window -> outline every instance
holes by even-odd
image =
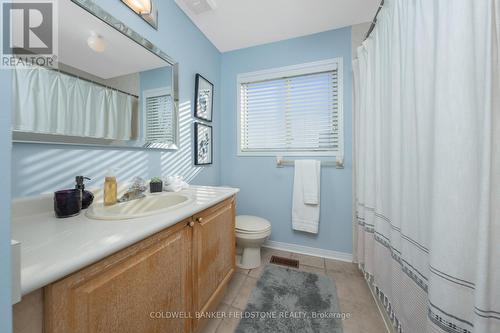
[[[339,156],[343,155],[342,91],[342,59],[338,58],[330,60],[311,63],[294,66],[238,75],[238,102],[239,108],[238,133],[239,155],[290,155]]]
[[[159,147],[163,144],[170,144],[174,143],[174,133],[175,131],[173,107],[173,100],[169,89],[157,89],[147,90],[143,92],[144,108],[144,136],[145,144],[149,147]]]

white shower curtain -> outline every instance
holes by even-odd
[[[356,194],[355,257],[384,304],[395,326],[401,331],[412,333],[430,332],[491,333],[500,332],[500,104],[498,47],[500,31],[500,0],[386,0],[374,31],[358,50],[358,59],[354,63],[355,85],[355,190]]]
[[[29,132],[109,139],[116,140],[130,140],[132,136],[132,114],[138,110],[138,98],[70,75],[41,67],[29,67],[27,68],[16,68],[13,72],[13,113],[14,130]]]

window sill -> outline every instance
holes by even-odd
[[[332,157],[343,156],[343,154],[339,152],[335,151],[302,151],[304,152],[297,151],[293,152],[289,151],[280,151],[258,152],[253,151],[251,152],[238,151],[236,156],[247,157],[269,157],[284,156],[307,157]]]

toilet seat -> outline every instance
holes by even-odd
[[[271,230],[271,224],[266,220],[262,218],[254,216],[244,215],[240,215],[236,217],[236,224],[235,228],[237,233],[244,234],[261,234],[266,233]]]
[[[260,231],[248,231],[237,229],[235,230],[237,234],[246,235],[257,235],[269,233],[271,230],[271,228],[268,228],[268,229]]]

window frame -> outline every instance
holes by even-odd
[[[344,83],[343,76],[343,57],[338,57],[325,60],[306,63],[251,72],[238,74],[236,82],[237,100],[237,156],[320,156],[339,157],[343,158],[344,152],[344,127],[343,104],[343,87]],[[284,150],[276,151],[272,150],[252,151],[242,151],[241,146],[242,135],[241,132],[241,120],[242,116],[241,103],[241,85],[247,83],[258,81],[278,79],[293,76],[298,76],[323,72],[337,70],[338,90],[338,128],[339,146],[337,150],[313,151],[302,151]]]
[[[147,99],[151,97],[156,97],[164,95],[169,95],[173,100],[173,97],[170,86],[164,86],[166,87],[154,88],[142,91],[141,102],[142,106],[141,111],[142,115],[141,116],[142,120],[141,129],[141,138],[144,143],[148,145],[153,147],[156,145],[167,145],[170,147],[178,146],[175,141],[175,138],[177,134],[177,126],[174,119],[173,137],[174,139],[172,143],[158,143],[160,142],[155,143],[147,141]]]

